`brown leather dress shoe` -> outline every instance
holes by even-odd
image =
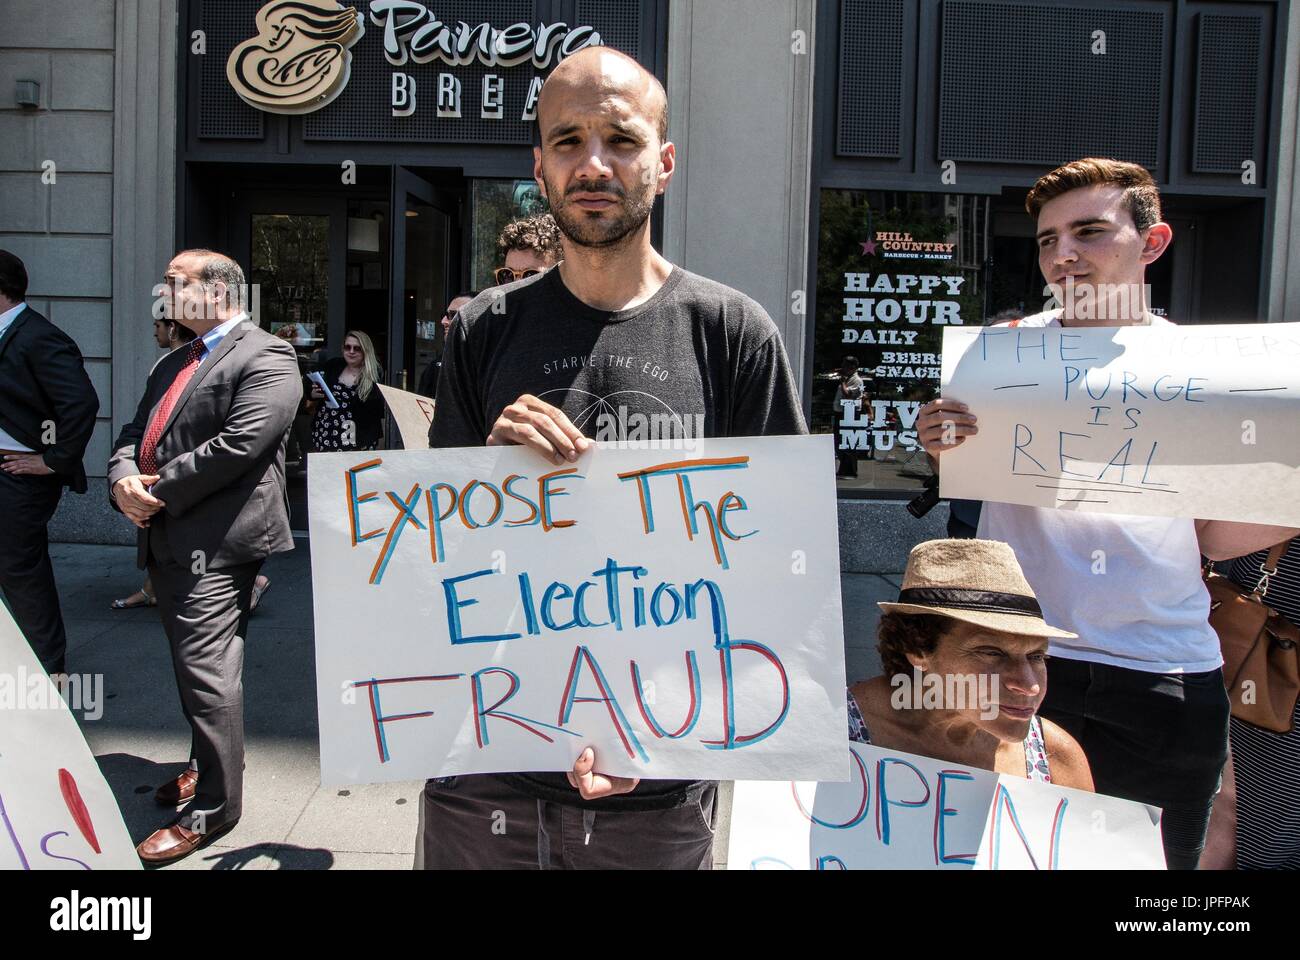
[[[195,796],[198,780],[198,773],[191,769],[186,769],[174,780],[164,784],[155,791],[155,800],[159,805],[173,807],[191,800]]]
[[[143,863],[149,866],[160,866],[178,861],[211,842],[234,827],[237,820],[205,834],[194,832],[178,823],[157,830],[137,846],[137,853]]]

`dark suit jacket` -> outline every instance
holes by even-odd
[[[13,322],[0,339],[0,426],[25,446],[41,453],[47,466],[74,492],[83,493],[88,489],[82,460],[94,427],[100,402],[84,368],[82,357],[73,339],[28,306]],[[54,422],[53,443],[43,443],[49,422]]]
[[[208,569],[241,564],[293,549],[284,466],[287,436],[302,397],[298,366],[293,347],[247,321],[233,329],[203,361],[176,402],[157,445],[158,480],[151,492],[167,505],[151,522],[166,539],[177,562],[189,565],[195,551],[202,551]],[[140,474],[136,452],[154,412],[185,361],[186,350],[178,350],[163,358],[152,372],[133,421],[122,428],[109,464],[109,488],[124,477]],[[138,537],[138,563],[143,568],[149,560],[149,531],[141,530]]]

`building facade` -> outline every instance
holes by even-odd
[[[0,245],[24,257],[32,277],[31,303],[78,340],[101,398],[101,420],[86,459],[92,493],[64,499],[53,533],[63,539],[130,542],[134,530],[108,509],[103,472],[113,434],[130,417],[157,352],[149,335],[154,287],[174,249],[206,245],[234,254],[257,289],[257,320],[296,344],[305,367],[338,351],[345,329],[365,330],[376,343],[389,384],[411,388],[441,350],[437,321],[450,295],[489,284],[496,232],[510,218],[543,208],[531,176],[532,110],[540,80],[564,53],[598,41],[631,54],[665,83],[680,167],[655,216],[655,237],[670,260],[748,292],[776,319],[802,388],[811,427],[838,437],[842,565],[857,572],[899,571],[911,544],[941,533],[946,507],[917,520],[904,509],[930,475],[911,428],[920,405],[937,389],[943,327],[1042,308],[1042,290],[1023,193],[1048,168],[1082,155],[1106,155],[1143,163],[1161,186],[1176,244],[1149,277],[1154,307],[1181,322],[1252,322],[1300,317],[1300,206],[1294,196],[1298,98],[1297,7],[1286,0],[1096,0],[442,0],[317,0],[309,5],[242,0],[8,0],[13,11],[0,44]],[[321,68],[305,82],[276,82],[269,51],[292,31],[300,16],[293,51]],[[850,360],[867,386],[862,401],[843,403],[836,373]],[[313,30],[344,51],[322,61],[311,47]],[[309,446],[295,430],[298,459]]]

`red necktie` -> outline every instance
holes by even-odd
[[[174,406],[197,369],[198,363],[204,351],[204,345],[201,338],[196,337],[192,342],[185,357],[185,362],[166,392],[148,426],[141,444],[137,462],[142,475],[149,476],[157,473],[156,446]]]

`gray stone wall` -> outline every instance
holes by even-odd
[[[99,419],[84,461],[91,485],[86,496],[65,495],[49,530],[52,540],[109,543],[134,543],[134,529],[108,506],[105,472],[113,437],[134,411],[148,371],[159,354],[151,340],[152,289],[172,252],[175,230],[175,164],[176,0],[4,0],[4,30],[0,34],[0,246],[24,258],[31,280],[28,302],[77,340],[100,401]],[[21,79],[40,83],[40,107],[18,108],[14,88]]]
[[[103,477],[112,437],[112,264],[114,136],[115,3],[102,0],[6,0],[0,43],[0,197],[0,246],[24,259],[30,278],[28,302],[77,341],[100,400],[99,419],[86,455],[86,470],[91,475]],[[40,84],[40,107],[19,108],[15,95],[17,81],[34,80]]]
[[[686,268],[739,289],[763,305],[780,328],[792,366],[802,385],[807,315],[799,311],[796,296],[805,287],[807,275],[815,0],[673,0],[669,7],[669,60],[670,138],[679,149],[679,166],[665,196],[665,256]]]

